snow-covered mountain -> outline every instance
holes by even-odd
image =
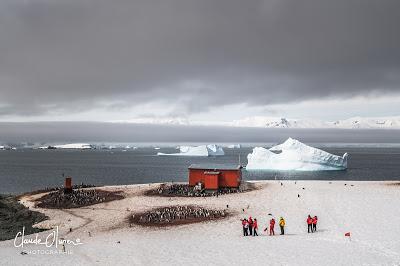
[[[291,119],[272,117],[255,116],[253,117],[249,117],[241,120],[237,120],[233,121],[231,125],[241,127],[256,127],[279,128],[313,128],[326,127],[322,121],[314,120],[308,119],[310,120],[305,120]]]
[[[191,121],[186,118],[139,118],[128,120],[115,120],[109,122],[120,123],[151,124],[167,125],[196,126],[222,126],[245,127],[276,128],[301,128],[308,129],[327,128],[350,129],[400,129],[400,116],[384,117],[354,117],[342,120],[328,121],[313,119],[294,119],[278,117],[253,116],[229,122]]]
[[[400,116],[392,117],[355,117],[343,120],[330,121],[326,121],[310,119],[289,119],[283,118],[269,117],[255,116],[232,122],[230,126],[247,127],[254,127],[277,128],[327,128],[350,129],[354,128],[359,129],[400,129]]]
[[[190,123],[188,119],[184,118],[176,117],[178,118],[172,117],[174,118],[137,118],[125,120],[114,120],[109,122],[116,123],[123,123],[142,124],[152,124],[171,125],[190,125]]]
[[[342,128],[372,128],[370,129],[377,128],[400,129],[400,117],[389,117],[371,118],[356,117],[344,120],[339,120],[332,122],[333,127]]]

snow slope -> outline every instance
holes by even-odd
[[[260,147],[255,147],[252,152],[253,153],[248,154],[248,164],[245,169],[252,170],[286,170],[309,171],[336,170],[343,170],[347,168],[347,162],[348,154],[346,153],[342,156],[334,155],[324,151],[304,144],[295,139],[289,138],[283,143],[268,149],[270,150]]]
[[[180,152],[178,153],[167,154],[165,153],[157,153],[157,155],[159,155],[166,156],[164,155],[173,156],[219,156],[224,155],[224,151],[223,148],[215,144],[208,144],[210,145],[190,146],[180,146],[179,148]]]
[[[310,181],[279,181],[264,181],[255,183],[264,187],[248,193],[232,194],[209,198],[149,197],[143,194],[144,189],[155,188],[155,184],[119,186],[111,188],[115,190],[122,190],[128,195],[125,199],[96,205],[90,208],[63,210],[45,210],[50,219],[49,224],[60,226],[60,236],[72,240],[79,238],[83,244],[79,246],[67,246],[67,251],[73,251],[72,255],[20,255],[22,249],[13,247],[13,240],[0,242],[0,265],[115,265],[284,265],[308,265],[340,266],[359,265],[400,265],[400,207],[399,186],[390,185],[390,182]],[[125,222],[128,208],[133,211],[142,211],[158,206],[182,205],[193,204],[213,208],[226,208],[226,203],[234,214],[225,220],[166,228],[147,228],[136,226],[129,227]],[[276,218],[283,216],[286,220],[286,236],[269,236],[263,230],[272,216]],[[243,237],[240,219],[250,217],[257,218],[259,227],[259,237]],[[318,232],[313,234],[308,234],[305,220],[308,214],[319,216]],[[28,245],[24,250],[47,249],[42,246]],[[343,235],[347,232],[351,232],[351,240]],[[46,237],[49,232],[41,232],[40,236]],[[275,231],[280,231],[276,224]],[[68,229],[73,227],[72,234]]]

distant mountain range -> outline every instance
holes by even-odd
[[[294,119],[274,117],[255,116],[237,120],[230,122],[220,122],[222,123],[214,122],[203,122],[189,121],[189,119],[181,118],[163,118],[159,119],[155,118],[147,119],[147,118],[127,120],[111,121],[118,123],[154,124],[169,125],[190,125],[194,126],[198,125],[205,126],[222,126],[245,127],[270,128],[300,128],[309,129],[326,128],[349,129],[400,129],[400,116],[384,117],[355,117],[343,120],[327,121],[312,119]]]
[[[326,121],[311,119],[292,119],[280,118],[262,117],[258,116],[256,117],[250,117],[245,119],[239,120],[232,122],[232,126],[246,127],[254,127],[277,128],[327,128],[350,129],[400,129],[400,117],[375,117],[371,118],[367,117],[355,117],[347,119],[342,120],[330,121]]]
[[[137,118],[126,120],[116,120],[110,121],[108,122],[117,123],[123,123],[142,124],[151,124],[170,125],[191,125],[191,124],[188,119],[185,118],[173,117],[171,118]]]

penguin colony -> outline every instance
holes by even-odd
[[[124,197],[117,192],[109,192],[101,190],[91,189],[76,189],[69,193],[65,193],[63,189],[61,189],[45,195],[37,200],[39,202],[36,206],[43,208],[77,208],[114,200],[122,199]]]
[[[156,209],[143,213],[139,214],[135,214],[130,217],[130,223],[134,223],[142,225],[169,225],[196,222],[207,220],[212,220],[226,217],[229,213],[225,210],[210,210],[202,207],[194,206],[172,206],[168,207],[164,207]]]
[[[241,188],[237,189],[238,188],[221,188],[217,190],[213,191],[209,191],[204,189],[198,190],[190,187],[186,184],[172,184],[170,185],[162,184],[155,190],[150,191],[147,195],[173,196],[194,197],[204,197],[217,196],[227,194],[244,192]]]

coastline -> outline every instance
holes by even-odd
[[[31,234],[36,233],[42,231],[41,229],[32,227],[36,224],[48,218],[42,213],[34,211],[20,203],[17,196],[7,195],[0,195],[0,241],[2,241],[13,238],[18,231],[21,227],[25,227],[26,234]]]

